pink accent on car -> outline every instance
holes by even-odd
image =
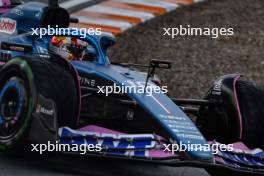
[[[82,128],[81,128],[77,131],[81,131],[96,132],[104,133],[117,134],[125,134],[117,131],[116,131],[101,127],[93,125],[89,125],[87,126],[86,126]]]
[[[150,156],[154,158],[160,158],[173,157],[178,156],[174,154],[174,155],[170,152],[165,152],[161,150],[150,150],[149,155]]]
[[[224,159],[218,156],[216,154],[214,158],[215,162],[216,162],[224,164],[226,162],[223,160]]]
[[[94,132],[110,134],[114,134],[118,135],[127,134],[125,133],[120,132],[113,130],[112,130],[105,128],[94,125],[89,125],[84,127],[83,127],[75,131],[88,132]],[[170,152],[166,152],[161,149],[152,149],[150,150],[149,151],[149,157],[158,158],[176,157],[179,156],[175,153],[173,154]],[[157,136],[157,138],[160,142],[161,145],[165,143],[162,141],[166,141],[163,137],[159,136]]]
[[[242,138],[242,129],[243,131],[242,117],[240,108],[238,99],[237,95],[236,86],[237,79],[238,80],[240,79],[240,75],[236,76],[233,83],[234,93],[236,104],[237,109],[238,113],[238,116],[240,124],[240,131],[239,140],[243,139]]]
[[[9,0],[0,0],[0,6],[7,6],[11,5],[11,1]],[[0,7],[0,13],[5,13],[11,9],[8,7]]]
[[[233,147],[236,149],[245,150],[249,151],[250,150],[244,143],[240,142],[235,142],[237,143],[233,143]]]
[[[78,80],[79,75],[77,70],[68,62],[68,64],[69,64],[71,68],[73,73],[76,80],[75,79],[76,85],[78,96],[78,108],[77,121],[76,123],[78,124],[80,119],[81,105],[81,87],[79,79]]]

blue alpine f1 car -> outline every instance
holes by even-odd
[[[68,28],[70,23],[79,21],[70,18],[69,13],[64,9],[55,4],[49,5],[33,2],[17,5],[6,5],[1,8],[8,8],[0,17],[0,147],[1,151],[14,151],[26,149],[32,145],[36,147],[40,144],[49,144],[68,146],[95,146],[94,150],[88,150],[83,156],[77,150],[69,149],[60,152],[79,155],[83,157],[96,156],[136,160],[140,161],[173,166],[192,166],[205,168],[211,172],[220,170],[226,173],[264,174],[264,139],[263,135],[264,117],[264,88],[252,82],[240,79],[240,75],[225,75],[216,80],[214,84],[202,100],[168,98],[167,92],[155,74],[155,69],[168,69],[172,66],[170,62],[162,60],[151,60],[149,64],[143,65],[128,63],[111,63],[107,55],[107,49],[115,43],[113,36],[107,34],[93,35],[83,35],[80,30],[70,28],[66,34],[40,36],[41,29],[56,28]],[[138,72],[138,67],[147,69],[146,73]]]

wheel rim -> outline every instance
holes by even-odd
[[[25,116],[23,117],[22,112],[23,114],[23,108],[26,104],[27,100],[27,97],[25,89],[23,82],[20,78],[16,77],[13,77],[7,81],[0,92],[0,139],[7,139],[13,136],[18,132],[21,127],[22,122],[23,123]]]

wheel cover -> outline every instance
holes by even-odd
[[[16,77],[12,77],[5,83],[1,91],[0,92],[0,139],[8,139],[16,135],[19,130],[25,119],[25,116],[23,116],[23,110],[24,108],[27,104],[28,98],[27,100],[27,95],[23,82],[20,78]]]

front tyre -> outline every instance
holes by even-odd
[[[78,91],[75,80],[76,80],[76,76],[59,64],[47,58],[28,56],[25,56],[13,59],[4,65],[0,72],[0,149],[11,150],[17,150],[24,149],[28,142],[38,143],[49,140],[53,140],[52,136],[48,135],[46,138],[37,134],[44,134],[40,132],[50,131],[56,135],[56,129],[51,129],[49,125],[41,120],[39,116],[42,114],[42,118],[46,115],[50,116],[50,113],[55,114],[53,117],[55,126],[53,127],[58,128],[62,126],[75,127],[77,123],[79,111],[78,103],[79,97]],[[36,122],[36,118],[40,120],[41,124],[38,126],[31,122]],[[33,135],[34,135],[33,141],[28,141],[28,137]],[[52,110],[49,109],[50,105],[55,105]],[[38,118],[32,114],[39,114]],[[43,106],[42,100],[46,100]],[[43,118],[46,120],[49,118]]]
[[[8,63],[1,69],[0,74],[0,149],[7,149],[11,148],[13,149],[18,148],[18,144],[22,141],[31,120],[31,115],[33,111],[35,102],[35,89],[33,83],[33,75],[32,71],[29,66],[24,60],[20,59],[14,59]]]

